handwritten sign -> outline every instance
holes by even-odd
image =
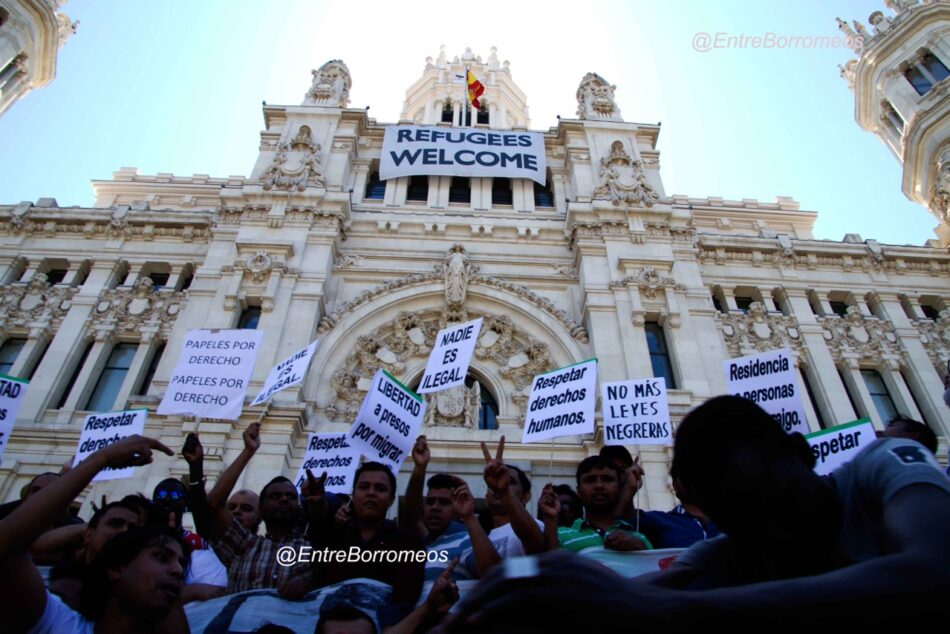
[[[772,416],[787,432],[807,433],[808,429],[791,351],[787,348],[724,361],[724,369],[729,392],[734,395],[748,399],[756,403]]]
[[[413,446],[422,422],[426,406],[419,395],[403,385],[388,373],[380,369],[376,373],[348,435],[348,441],[366,456],[389,464],[395,473]]]
[[[873,426],[869,419],[865,418],[806,435],[816,462],[814,470],[818,475],[827,475],[852,459],[868,445],[875,441],[877,437]]]
[[[420,382],[419,393],[435,392],[464,384],[468,368],[482,324],[482,317],[470,322],[445,328],[437,334],[435,344],[430,354],[424,374]]]
[[[17,415],[26,393],[29,381],[0,374],[0,460],[1,460],[12,431]]]
[[[672,427],[669,415],[666,385],[663,377],[625,381],[602,384],[602,410],[604,422],[604,441],[606,445],[672,445]]]
[[[262,390],[250,404],[252,406],[260,404],[266,401],[275,393],[302,382],[306,374],[311,359],[319,342],[315,341],[305,348],[297,352],[272,368],[269,373]]]
[[[143,433],[148,411],[143,409],[91,414],[83,420],[83,425],[73,464],[74,468],[91,454],[130,436]],[[97,474],[93,481],[100,481],[127,478],[133,475],[134,467],[116,468],[107,467]]]
[[[529,398],[522,443],[530,443],[561,436],[594,433],[594,414],[596,398],[597,359],[592,359],[577,364],[535,376],[533,380],[531,393]]]
[[[323,434],[311,433],[309,437],[307,449],[295,480],[298,490],[306,480],[306,470],[309,469],[318,478],[323,472],[327,472],[327,479],[324,486],[327,491],[350,494],[353,490],[355,472],[359,463],[359,451],[348,443],[346,433],[327,433]]]

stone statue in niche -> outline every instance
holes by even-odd
[[[461,244],[456,243],[449,250],[444,267],[445,297],[446,302],[450,305],[463,303],[466,297],[467,287],[471,273],[471,268],[468,262],[468,258],[464,248]]]
[[[311,71],[313,78],[312,86],[306,94],[303,105],[315,105],[331,107],[345,108],[349,102],[349,91],[351,87],[351,77],[347,67],[342,60],[330,60],[318,69]]]
[[[426,395],[427,406],[424,421],[427,426],[436,425],[440,426],[461,427],[471,429],[477,427],[481,398],[480,385],[476,380],[470,388],[461,385]]]
[[[617,140],[612,143],[610,153],[600,161],[600,179],[593,193],[595,199],[608,199],[615,205],[637,205],[652,206],[659,198],[654,189],[650,186],[642,172],[640,162],[632,159],[625,151],[621,140]]]
[[[577,90],[576,96],[578,104],[577,115],[581,120],[605,120],[622,121],[619,109],[614,99],[615,86],[611,85],[604,79],[595,73],[588,73],[582,80]]]

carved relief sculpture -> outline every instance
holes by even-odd
[[[313,78],[312,85],[306,94],[303,105],[315,105],[332,107],[345,108],[349,102],[349,91],[351,87],[351,77],[347,67],[342,60],[330,60],[318,69],[311,71]]]
[[[581,81],[576,94],[578,105],[577,114],[579,119],[586,120],[605,120],[622,121],[619,109],[614,99],[615,86],[611,85],[604,79],[595,73],[588,73]]]
[[[929,206],[931,211],[943,222],[950,222],[950,155],[944,154],[938,163],[936,177],[936,181],[932,189],[931,197]]]
[[[456,242],[449,250],[447,255],[444,269],[445,289],[445,299],[447,304],[451,305],[464,303],[466,295],[469,278],[472,272],[464,247]]]
[[[315,187],[325,187],[325,180],[321,170],[317,156],[321,146],[313,143],[305,143],[303,138],[298,135],[291,144],[283,143],[278,144],[272,163],[262,175],[261,180],[263,189],[268,190],[274,189],[287,191],[291,190],[304,191],[308,186]],[[292,161],[288,156],[288,152],[293,152],[294,156]],[[309,136],[309,127],[306,132]]]
[[[614,205],[622,204],[652,206],[659,198],[655,191],[646,180],[642,172],[640,162],[634,160],[625,152],[622,141],[616,140],[611,146],[610,154],[600,160],[600,180],[593,193],[594,198],[611,200]]]

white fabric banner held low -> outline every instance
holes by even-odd
[[[365,456],[389,464],[395,474],[413,446],[422,422],[426,406],[421,397],[380,368],[375,375],[347,437],[349,442]]]
[[[355,472],[359,463],[360,452],[348,443],[346,433],[310,433],[306,451],[294,482],[299,489],[306,480],[306,470],[309,469],[318,478],[325,471],[328,477],[325,483],[325,489],[330,492],[351,494],[353,490]]]
[[[663,377],[624,381],[601,384],[604,433],[604,441],[606,445],[672,445],[672,427],[669,415],[666,385]]]
[[[535,376],[532,381],[532,388],[528,403],[522,443],[535,442],[561,436],[594,433],[594,417],[596,398],[597,359],[591,359],[586,361]]]
[[[302,382],[307,372],[310,361],[319,342],[314,341],[305,348],[295,353],[273,367],[270,371],[261,391],[249,405],[254,406],[260,404],[268,400],[275,393]]]
[[[148,411],[145,408],[125,411],[91,414],[84,419],[80,437],[73,463],[73,468],[93,453],[130,436],[143,433]],[[99,472],[92,482],[126,478],[132,477],[135,467],[128,467],[117,469],[107,467]]]
[[[769,352],[728,360],[723,363],[728,392],[755,402],[773,417],[787,433],[799,432],[805,434],[808,429],[791,351],[787,347]]]
[[[413,175],[435,175],[479,177],[498,177],[530,179],[544,185],[546,177],[546,159],[543,134],[535,132],[491,130],[479,128],[441,127],[402,125],[385,127],[379,173],[382,180]]]
[[[192,330],[188,332],[167,389],[157,411],[160,415],[181,414],[228,420],[237,420],[243,408],[244,399],[263,335],[263,331],[246,329],[229,330]]]
[[[421,380],[418,390],[420,394],[440,391],[460,385],[464,385],[466,375],[482,324],[482,317],[469,322],[448,327],[439,332],[427,362],[426,370]]]
[[[19,410],[28,387],[30,381],[0,374],[0,463],[2,463],[3,454],[9,440]]]
[[[816,461],[814,471],[820,475],[826,475],[853,459],[856,455],[868,445],[875,441],[877,437],[873,425],[869,419],[864,418],[855,421],[816,432],[806,435]]]

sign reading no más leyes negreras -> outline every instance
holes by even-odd
[[[407,126],[386,126],[379,171],[381,180],[412,175],[429,175],[522,178],[545,184],[546,164],[543,135],[535,132],[492,130],[477,128]]]

